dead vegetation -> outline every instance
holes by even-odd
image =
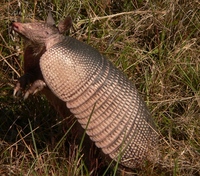
[[[77,156],[77,145],[67,145],[67,139],[63,137],[68,133],[68,129],[63,128],[68,119],[60,119],[58,115],[49,105],[45,98],[40,95],[34,96],[25,101],[21,98],[13,98],[12,94],[16,79],[23,74],[22,41],[17,37],[12,35],[10,28],[11,21],[20,19],[21,21],[33,19],[44,20],[50,7],[57,21],[70,14],[73,20],[73,28],[70,35],[93,46],[106,56],[134,82],[148,105],[160,134],[159,158],[155,159],[155,163],[150,164],[140,170],[135,170],[133,175],[153,175],[194,176],[200,175],[200,8],[200,3],[196,0],[158,1],[133,0],[93,1],[70,0],[66,1],[41,1],[37,0],[32,2],[14,0],[1,2],[0,9],[0,42],[0,121],[0,175],[89,175],[82,161],[81,156]]]

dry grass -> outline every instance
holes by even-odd
[[[119,68],[124,71],[135,84],[147,103],[154,119],[161,137],[159,146],[160,158],[148,167],[135,171],[135,175],[152,175],[195,176],[200,175],[200,54],[200,3],[196,0],[161,1],[157,0],[153,1],[137,0],[130,1],[126,0],[113,1],[71,0],[66,2],[56,0],[51,2],[38,0],[31,2],[13,0],[1,2],[0,7],[0,77],[0,166],[0,175],[89,175],[81,159],[82,155],[77,157],[77,145],[67,145],[67,139],[62,137],[69,131],[62,126],[68,119],[60,119],[57,113],[53,111],[44,97],[35,95],[25,102],[20,98],[14,100],[12,93],[16,80],[23,72],[22,43],[18,38],[11,36],[9,25],[11,21],[19,19],[23,20],[34,19],[45,20],[48,8],[52,7],[56,21],[70,14],[73,20],[73,28],[70,35],[93,46],[106,56]]]

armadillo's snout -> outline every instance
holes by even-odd
[[[19,31],[20,27],[20,23],[16,22],[13,22],[12,25],[13,30],[18,31]]]
[[[13,22],[12,25],[12,29],[18,33],[24,35],[25,31],[25,28],[23,27],[25,27],[23,23],[17,22]]]

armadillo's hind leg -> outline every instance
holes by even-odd
[[[34,94],[40,91],[45,87],[46,87],[46,83],[42,80],[37,80],[33,82],[33,83],[27,91],[25,92],[24,99],[27,99],[30,94]]]

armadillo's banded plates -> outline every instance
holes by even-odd
[[[153,124],[148,111],[144,103],[141,99],[134,85],[118,70],[106,59],[94,49],[89,46],[71,38],[66,38],[66,40],[50,48],[42,57],[40,65],[45,81],[52,91],[61,99],[66,102],[67,106],[73,114],[77,117],[79,122],[93,141],[94,141],[97,147],[101,148],[104,153],[109,155],[113,159],[128,167],[132,168],[139,164],[144,159],[148,153],[154,146],[157,135],[153,128]]]

